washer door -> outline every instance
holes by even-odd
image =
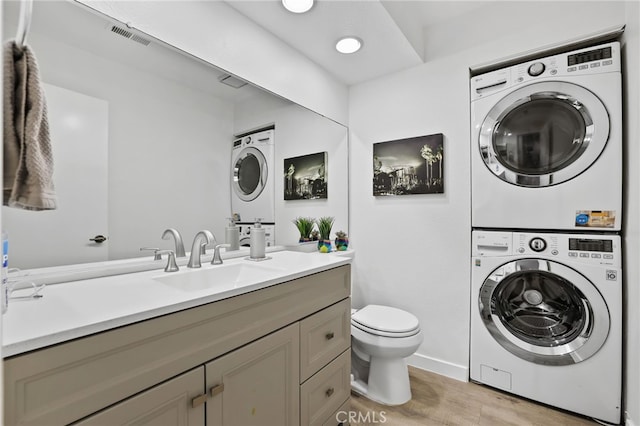
[[[587,278],[571,268],[556,262],[539,259],[520,259],[503,265],[492,272],[482,285],[479,297],[479,309],[483,322],[494,339],[507,350],[518,357],[537,364],[552,365],[567,365],[584,361],[593,355],[602,347],[609,333],[610,317],[606,303],[599,291]]]
[[[240,200],[247,201],[251,201],[257,198],[262,192],[266,184],[269,171],[265,157],[261,151],[252,147],[247,147],[242,150],[236,159],[233,169],[233,189]]]
[[[590,91],[580,86],[566,82],[542,82],[528,85],[514,91],[500,100],[489,112],[482,124],[479,137],[480,154],[490,171],[504,181],[515,185],[527,187],[546,187],[570,180],[586,170],[594,163],[605,148],[609,135],[609,115],[603,103]]]

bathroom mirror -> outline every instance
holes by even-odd
[[[152,256],[151,252],[139,251],[144,247],[173,249],[173,241],[160,239],[164,230],[172,227],[181,231],[187,252],[195,234],[202,229],[210,229],[222,243],[224,230],[231,212],[231,153],[234,136],[268,126],[275,126],[275,243],[283,246],[297,243],[298,235],[292,220],[298,216],[335,216],[334,231],[348,231],[348,151],[347,128],[280,97],[230,76],[243,87],[235,88],[222,83],[226,76],[221,70],[80,4],[68,1],[35,1],[28,41],[36,56],[47,99],[54,157],[54,179],[58,196],[58,210],[35,212],[3,207],[2,224],[10,239],[9,267],[34,268]],[[328,199],[284,201],[284,159],[319,152],[327,152]],[[3,1],[3,41],[15,37],[19,12],[19,1]],[[108,239],[99,244],[100,234]]]

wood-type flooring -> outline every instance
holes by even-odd
[[[350,413],[352,426],[418,426],[461,425],[499,426],[564,426],[597,425],[593,420],[496,390],[489,387],[473,383],[467,383],[415,368],[409,367],[413,399],[407,403],[394,407],[377,404],[352,392]]]

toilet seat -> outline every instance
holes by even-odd
[[[420,332],[418,319],[413,315],[405,311],[392,307],[377,305],[369,305],[353,314],[351,318],[351,325],[367,333],[378,336],[399,338],[413,336]]]

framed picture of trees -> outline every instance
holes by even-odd
[[[284,200],[325,199],[328,197],[327,190],[327,152],[319,152],[298,157],[286,158],[284,161]]]
[[[444,193],[444,160],[443,133],[435,134],[396,140],[376,143],[373,144],[373,195],[378,196]]]

